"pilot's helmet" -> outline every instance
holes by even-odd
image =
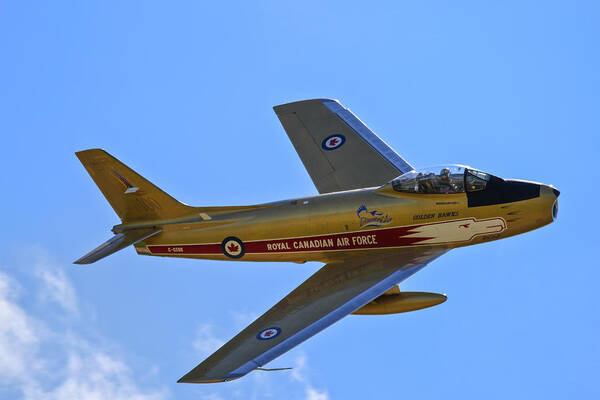
[[[448,168],[443,168],[440,173],[441,176],[444,177],[449,177],[450,175],[450,169]]]

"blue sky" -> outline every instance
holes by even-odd
[[[0,399],[207,399],[287,398],[315,400],[384,397],[419,399],[456,398],[598,398],[600,365],[596,208],[600,81],[598,5],[593,1],[495,2],[251,2],[48,2],[10,1],[0,4],[0,104],[2,215],[0,270]],[[71,262],[111,236],[109,229],[118,219],[72,153],[90,147],[103,147],[181,201],[198,206],[252,204],[317,193],[272,110],[272,105],[314,97],[338,98],[414,166],[459,162],[508,178],[528,179],[554,185],[561,190],[558,222],[522,236],[450,252],[401,285],[403,289],[446,293],[449,301],[433,309],[382,317],[350,316],[269,365],[297,367],[291,372],[253,373],[239,381],[214,385],[176,385],[176,380],[319,268],[318,264],[218,262],[139,257],[129,248],[88,267],[76,266]]]

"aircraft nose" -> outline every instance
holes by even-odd
[[[557,200],[560,194],[559,190],[550,185],[549,187],[554,195],[554,200],[552,206],[552,214],[553,220],[557,220],[558,210],[558,200]]]

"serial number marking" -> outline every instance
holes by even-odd
[[[183,253],[183,251],[184,251],[182,247],[168,247],[168,252],[171,253]]]

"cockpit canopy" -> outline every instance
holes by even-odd
[[[443,166],[433,167],[410,171],[394,179],[391,183],[394,190],[401,192],[431,194],[444,194],[463,193],[467,191],[471,192],[485,189],[487,183],[490,179],[490,175],[461,165],[449,165]]]

